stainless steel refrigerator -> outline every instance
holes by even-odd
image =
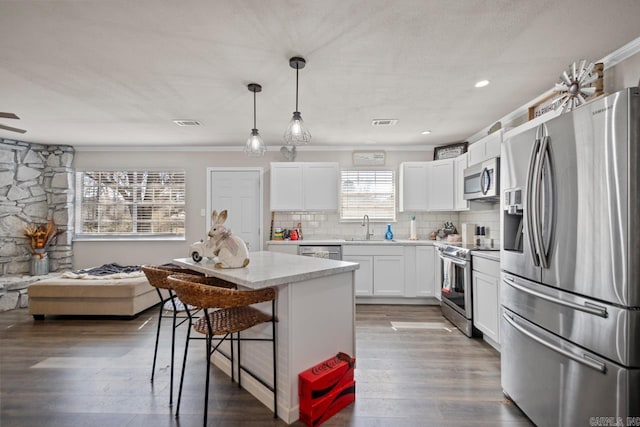
[[[640,425],[640,88],[630,88],[599,99],[510,138],[503,143],[501,165],[502,210],[501,285],[501,371],[503,391],[539,426],[610,425]]]

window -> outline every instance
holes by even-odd
[[[343,170],[341,176],[340,220],[361,220],[365,214],[372,220],[396,221],[394,172],[390,170]]]
[[[80,238],[106,238],[111,237],[139,239],[144,238],[185,238],[185,171],[131,170],[85,171],[76,173],[76,236]]]

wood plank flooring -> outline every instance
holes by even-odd
[[[170,330],[169,321],[162,326],[157,375],[153,384],[149,382],[157,317],[155,307],[132,319],[73,317],[49,317],[44,321],[34,321],[25,309],[0,313],[0,427],[72,427],[76,426],[109,427],[186,427],[202,425],[202,393],[204,386],[204,349],[200,342],[192,343],[180,418],[176,420],[168,403]],[[441,317],[439,307],[359,305],[357,309],[357,338],[356,402],[323,424],[327,426],[531,426],[530,421],[501,393],[499,354],[480,339],[468,339]],[[209,426],[285,426],[284,422],[274,419],[268,409],[214,368],[212,374],[209,414]],[[427,328],[391,327],[391,322],[428,322]],[[184,329],[178,331],[176,355],[182,354]]]

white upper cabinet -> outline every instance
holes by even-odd
[[[271,163],[270,206],[271,210],[287,211],[288,210],[301,210],[303,206],[302,164],[298,163]]]
[[[470,206],[468,201],[464,199],[464,171],[468,164],[468,153],[464,153],[454,159],[454,210],[459,211],[469,210]]]
[[[454,207],[454,159],[446,159],[427,163],[430,165],[429,193],[428,197],[429,201],[428,205],[430,211],[451,211]]]
[[[454,159],[448,159],[430,162],[405,162],[400,165],[399,196],[399,211],[431,211],[444,210],[449,211],[453,210],[454,200],[453,192],[454,188]]]
[[[337,163],[305,163],[303,166],[303,189],[304,209],[313,211],[330,210],[334,211],[338,209],[338,190],[339,170]]]
[[[399,193],[399,211],[428,211],[428,191],[429,171],[428,162],[408,162],[400,164]]]
[[[271,211],[302,211],[306,210],[317,211],[329,211],[338,209],[338,181],[339,170],[338,163],[287,162],[271,163],[270,207]]]
[[[499,130],[481,139],[474,143],[469,145],[468,150],[468,165],[471,166],[479,163],[485,160],[501,156],[501,147],[503,136],[503,130]]]

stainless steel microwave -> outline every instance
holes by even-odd
[[[500,181],[500,158],[496,157],[472,166],[465,169],[464,174],[464,200],[489,201],[499,201],[500,193],[499,183]]]

